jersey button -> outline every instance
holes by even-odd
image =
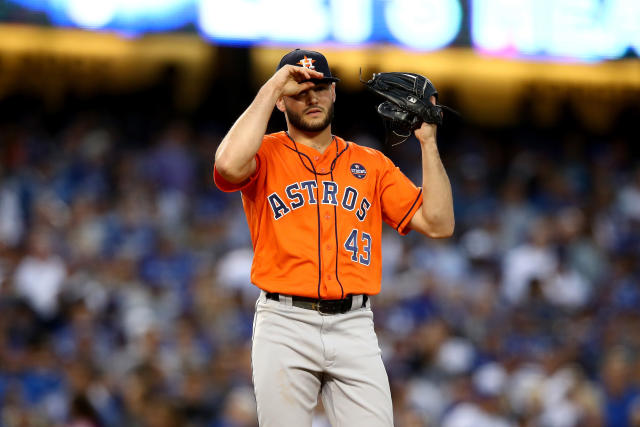
[[[331,248],[330,244],[329,246],[328,244],[326,247],[327,250],[330,250]]]
[[[328,280],[332,280],[332,276],[330,275],[328,275],[327,278]]]
[[[314,159],[315,160],[317,161],[321,158],[319,156],[315,156]]]
[[[325,172],[325,169],[324,168],[320,168],[319,171],[320,172]]]

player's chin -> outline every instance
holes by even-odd
[[[323,114],[319,117],[305,117],[302,121],[304,127],[308,129],[312,129],[318,131],[325,129],[328,126],[326,114]]]
[[[315,127],[320,125],[326,122],[326,118],[323,114],[323,116],[317,117],[305,117],[303,121],[307,126]]]

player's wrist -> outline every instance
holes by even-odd
[[[416,135],[418,140],[422,146],[432,146],[437,147],[437,142],[435,133],[433,134],[428,135],[418,134]]]
[[[282,85],[279,85],[273,78],[269,80],[261,87],[260,92],[265,96],[275,101],[282,95],[283,89]]]

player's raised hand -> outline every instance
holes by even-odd
[[[308,81],[311,79],[320,79],[323,77],[323,73],[305,67],[301,67],[292,65],[285,65],[276,72],[271,78],[269,83],[273,84],[276,91],[282,96],[293,96],[314,86],[314,82]]]
[[[437,129],[437,125],[429,123],[422,122],[421,127],[415,130],[414,132],[419,141],[423,143],[426,142],[431,141],[435,142],[436,135]],[[434,105],[436,105],[436,100],[435,96],[430,96],[430,102]]]

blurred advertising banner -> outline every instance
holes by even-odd
[[[179,87],[179,102],[189,104],[197,101],[197,96],[204,81],[209,78],[210,64],[215,58],[216,49],[194,35],[172,34],[156,34],[134,39],[130,39],[111,33],[39,27],[7,24],[0,27],[0,97],[15,92],[43,95],[46,101],[55,104],[68,93],[89,96],[95,93],[115,92],[142,87],[161,78],[166,72],[171,72]]]
[[[319,44],[353,48],[374,45],[389,45],[421,52],[433,51],[453,46],[471,47],[483,55],[541,60],[591,62],[640,55],[640,2],[636,0],[284,0],[59,0],[4,0],[0,18],[5,21],[38,22],[44,16],[49,25],[100,30],[112,30],[131,35],[177,30],[195,32],[214,43],[248,46],[259,44]]]

